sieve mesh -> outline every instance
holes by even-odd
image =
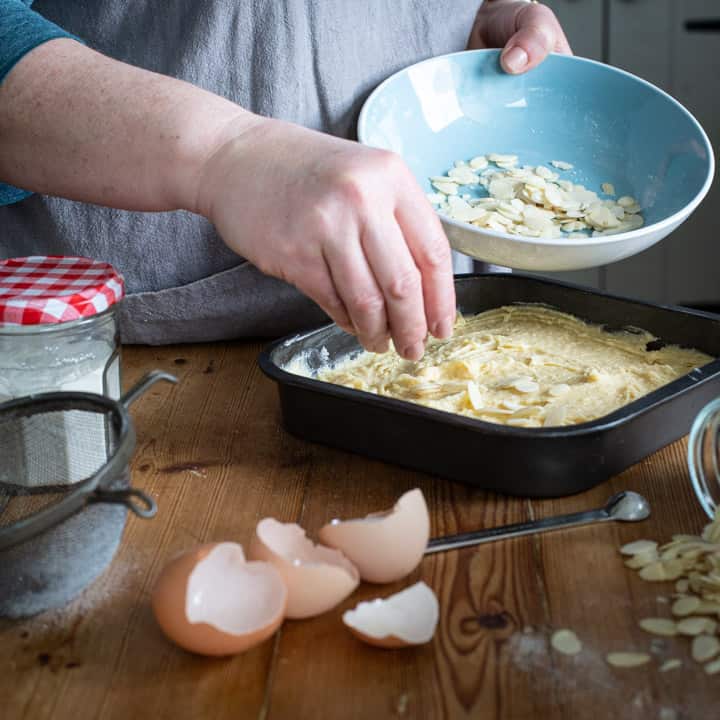
[[[11,525],[59,502],[82,481],[93,476],[105,465],[117,446],[117,432],[112,413],[102,406],[79,409],[57,409],[40,402],[19,411],[0,411],[0,527]]]
[[[144,377],[118,401],[98,395],[70,392],[47,393],[0,403],[0,617],[24,617],[65,604],[102,573],[110,562],[119,544],[128,510],[140,517],[149,518],[155,514],[156,505],[152,497],[132,487],[128,464],[135,442],[135,434],[127,408],[149,388],[160,380],[176,382],[174,376],[154,370]]]

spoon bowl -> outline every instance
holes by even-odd
[[[649,503],[645,497],[633,491],[624,491],[611,497],[605,507],[607,513],[611,519],[623,522],[634,522],[643,520],[649,517],[651,511]]]

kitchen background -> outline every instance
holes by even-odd
[[[720,0],[543,0],[558,16],[576,54],[608,63],[638,75],[670,93],[688,108],[704,127],[717,154],[720,148]],[[613,292],[658,302],[690,305],[720,312],[720,184],[716,180],[706,199],[685,224],[655,247],[633,258],[601,268],[574,273],[553,273],[554,277],[591,286]]]

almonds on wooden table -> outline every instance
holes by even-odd
[[[714,518],[703,530],[700,536],[681,534],[674,535],[669,543],[660,545],[654,541],[643,539],[623,545],[620,549],[621,554],[629,557],[625,561],[626,566],[637,571],[640,578],[649,582],[675,581],[675,592],[671,612],[676,619],[664,618],[646,618],[640,621],[640,627],[648,633],[669,637],[678,635],[692,638],[691,655],[698,663],[706,663],[703,668],[707,674],[720,673],[720,640],[717,636],[720,614],[720,508]],[[678,659],[670,659],[660,666],[661,673],[681,666]]]
[[[700,536],[686,535],[675,535],[670,542],[660,547],[656,541],[640,540],[621,546],[620,553],[628,557],[624,564],[637,571],[641,578],[648,581],[675,581],[675,593],[671,611],[675,618],[648,617],[639,621],[640,627],[648,633],[664,637],[687,636],[692,638],[691,655],[696,662],[704,664],[704,672],[711,676],[720,673],[720,641],[717,636],[720,617],[720,508],[713,521],[706,526]],[[649,653],[626,651],[606,654],[606,663],[619,668],[632,668],[648,664],[652,658]],[[582,644],[574,632],[567,629],[560,629],[551,636],[551,645],[556,651],[568,655],[578,654],[582,649]],[[676,657],[663,661],[658,670],[663,673],[682,667],[682,661]],[[651,643],[654,654],[663,654],[667,641],[656,638]],[[511,382],[521,384],[523,378],[516,378]],[[716,615],[717,620],[707,615]]]

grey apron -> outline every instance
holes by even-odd
[[[89,46],[119,60],[185,80],[230,99],[255,112],[345,137],[353,137],[360,106],[371,90],[391,73],[420,59],[464,49],[480,0],[173,0],[119,0],[37,0],[32,8],[84,40]],[[155,213],[129,212],[36,195],[12,206],[0,208],[0,256],[39,254],[83,255],[108,261],[124,274],[129,295],[123,304],[122,325],[124,342],[157,344],[256,336],[275,336],[320,323],[326,318],[317,306],[287,284],[265,276],[226,247],[207,220],[184,211]]]

